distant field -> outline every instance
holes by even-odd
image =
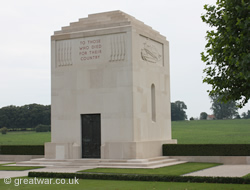
[[[172,122],[172,138],[178,140],[178,144],[250,144],[250,119],[242,119],[238,120],[209,120],[211,121],[206,120],[184,121],[180,121]]]
[[[178,121],[172,122],[172,135],[173,139],[177,139],[179,144],[250,144],[250,119],[242,119],[240,120],[213,120],[209,121],[205,120],[191,121]],[[0,134],[0,145],[42,145],[46,142],[51,142],[51,136],[50,132],[39,132],[41,133],[33,132],[10,132],[5,135]]]
[[[45,141],[46,142],[50,142],[51,140],[51,133],[49,132],[39,132],[39,133],[32,131],[34,132],[9,132],[5,135],[2,135],[0,132],[0,145],[43,145]]]

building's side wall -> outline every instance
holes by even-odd
[[[156,36],[139,29],[135,29],[133,35],[132,42],[133,40],[133,57],[132,61],[133,69],[133,93],[134,125],[134,142],[141,142],[137,152],[139,157],[149,157],[160,156],[162,155],[161,148],[162,143],[176,143],[176,141],[172,140],[171,131],[170,94],[169,56],[169,43],[161,36]],[[154,153],[150,154],[154,148]]]
[[[156,36],[150,36],[150,34],[144,33],[141,31],[135,30],[133,37],[133,85],[134,111],[134,117],[135,141],[144,141],[167,140],[171,140],[171,127],[170,104],[170,87],[169,64],[169,46],[168,41],[165,40]],[[152,102],[152,84],[155,89],[155,98],[154,102]],[[155,54],[152,56],[159,56],[152,60],[150,54]],[[155,117],[153,114],[154,104],[155,103]]]

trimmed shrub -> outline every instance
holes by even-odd
[[[7,134],[8,130],[6,127],[2,127],[4,128],[0,128],[2,129],[0,130],[2,134]]]
[[[26,131],[35,131],[35,128],[9,128],[8,130],[9,132],[13,132]]]
[[[41,125],[41,124],[36,127],[36,132],[50,132],[51,130],[51,126],[49,125]]]
[[[44,145],[0,145],[0,155],[44,155]]]
[[[88,179],[109,180],[116,180],[137,181],[149,181],[170,182],[188,182],[209,183],[221,183],[240,184],[250,184],[250,179],[237,177],[208,177],[186,176],[174,176],[158,175],[154,175],[132,174],[117,174],[85,173],[61,173],[35,172],[29,172],[28,176],[30,177],[34,177],[55,178],[71,178]]]
[[[250,144],[164,144],[163,147],[163,155],[166,156],[250,156]]]

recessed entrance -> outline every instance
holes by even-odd
[[[82,158],[100,158],[100,154],[101,138],[101,115],[99,114],[83,114],[81,115],[82,131]]]

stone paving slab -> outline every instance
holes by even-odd
[[[205,176],[212,177],[210,176],[217,177],[241,177],[246,175],[250,173],[250,165],[221,165],[219,166],[218,166],[202,170],[183,175],[184,176]]]
[[[0,179],[7,178],[19,177],[28,176],[28,174],[29,170],[25,170],[27,171],[0,171]]]
[[[72,168],[66,167],[68,168],[56,167],[47,167],[45,168],[35,169],[31,170],[19,171],[0,171],[0,179],[7,178],[19,177],[28,176],[28,173],[32,171],[37,172],[51,172],[74,173],[80,170],[91,169],[96,168],[94,167],[83,167],[75,168],[77,167]]]
[[[6,162],[8,161],[0,161],[0,165],[1,164],[13,163],[10,161]],[[14,162],[14,161],[13,160],[13,162]]]

